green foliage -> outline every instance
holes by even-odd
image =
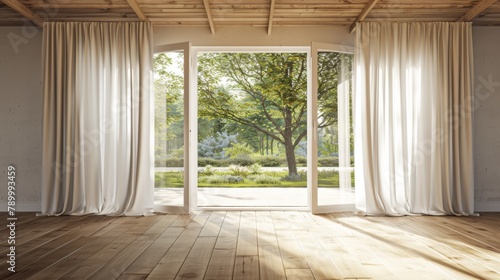
[[[338,171],[336,170],[320,170],[322,171],[318,171],[318,178],[321,179],[335,177],[335,176],[338,177]]]
[[[228,157],[225,154],[225,150],[233,144],[237,143],[236,139],[237,135],[230,135],[225,131],[223,132],[217,132],[215,136],[210,136],[202,140],[198,144],[198,154],[203,157],[209,157],[217,159],[223,159]]]
[[[173,172],[155,172],[155,188],[181,188],[183,187],[184,177],[184,172],[175,171]]]
[[[183,78],[180,73],[183,69],[177,69],[176,65],[182,65],[182,55],[171,53],[163,53],[155,55],[153,60],[154,72],[154,95],[155,117],[154,121],[155,137],[155,155],[156,159],[169,156],[174,157],[182,157],[182,155],[172,153],[173,150],[181,148],[183,144]]]
[[[184,162],[183,158],[169,157],[163,157],[155,159],[155,167],[183,167],[184,163]]]
[[[273,156],[257,156],[259,157],[255,157],[255,161],[261,165],[261,166],[268,167],[277,167],[281,166],[285,163],[285,159],[283,157]]]
[[[261,174],[262,175],[249,175],[247,178],[257,184],[277,184],[281,183],[281,182],[280,178],[275,177]]]
[[[224,161],[211,158],[198,157],[198,166],[202,167],[203,166],[212,165],[210,166],[220,167],[225,165],[227,163]]]
[[[231,165],[232,164],[234,165],[249,166],[255,163],[255,160],[250,157],[251,156],[245,155],[239,155],[238,157],[232,158],[226,160],[226,163]]]
[[[208,176],[213,175],[215,171],[211,165],[206,165],[203,171],[203,174]]]
[[[216,138],[218,132],[227,132],[229,136],[238,135],[231,143],[224,145],[206,145],[199,156],[221,159],[216,161],[211,159],[199,159],[199,166],[226,166],[231,163],[246,166],[257,163],[263,166],[288,166],[284,156],[277,157],[269,156],[257,157],[241,156],[254,152],[286,155],[285,151],[296,151],[295,163],[287,167],[291,170],[298,165],[306,166],[306,160],[302,151],[307,128],[307,55],[303,53],[204,53],[199,56],[198,96],[199,104],[199,138],[201,142],[210,137]],[[184,129],[184,109],[182,66],[183,54],[160,54],[154,56],[155,122],[155,166],[177,166],[176,159],[183,159]],[[323,53],[319,55],[318,100],[318,125],[325,133],[319,135],[319,146],[320,166],[339,166],[335,157],[338,153],[337,124],[337,88],[347,79],[351,78],[352,55],[336,53]],[[229,155],[232,159],[224,162]],[[351,147],[354,139],[351,135]],[[331,159],[322,159],[326,156]]]
[[[248,168],[244,167],[245,166],[235,165],[231,165],[230,164],[229,169],[234,176],[239,176],[243,177],[247,176],[250,172],[249,172]]]
[[[330,167],[335,167],[339,165],[339,161],[338,157],[321,157],[319,158],[318,159],[318,164],[319,166]]]
[[[182,158],[167,158],[166,161],[166,167],[183,167],[184,165],[184,159]]]
[[[296,159],[297,164],[300,166],[307,166],[307,158],[303,156],[297,156]]]
[[[253,152],[252,149],[251,149],[245,144],[236,143],[230,147],[224,149],[226,157],[227,156],[229,156],[229,158],[234,158],[238,157],[245,156],[249,157]]]
[[[225,175],[213,175],[209,176],[201,176],[197,179],[200,183],[219,184],[233,184],[243,182],[243,178],[239,176]]]
[[[184,156],[184,148],[182,147],[177,149],[172,149],[170,154],[172,157],[183,158]]]
[[[262,171],[262,166],[260,164],[256,163],[253,164],[248,167],[248,169],[252,175],[253,174],[256,175],[256,174],[260,174]]]
[[[165,157],[161,157],[163,158],[155,158],[155,167],[165,167],[165,159],[166,161]]]
[[[221,119],[236,123],[246,128],[246,131],[256,131],[285,146],[286,150],[293,151],[300,141],[306,136],[307,106],[307,57],[305,53],[207,53],[199,56],[199,75],[198,86],[199,114],[202,118]],[[250,134],[251,138],[258,135]],[[296,166],[290,166],[292,171]]]
[[[300,171],[302,172],[298,172],[298,174],[291,174],[286,176],[281,179],[284,181],[297,182],[306,181],[307,179],[307,173],[304,171]]]

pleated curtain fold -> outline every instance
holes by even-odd
[[[46,22],[44,26],[43,41],[43,89],[44,101],[43,136],[42,215],[83,214],[122,215],[149,215],[153,208],[153,187],[151,167],[151,143],[150,100],[152,92],[152,28],[150,23],[55,22]]]
[[[458,215],[474,214],[472,119],[473,69],[472,36],[471,23],[382,23],[368,22],[359,24],[356,29],[355,78],[355,147],[357,208],[371,215],[445,214]]]

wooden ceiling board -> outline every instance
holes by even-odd
[[[270,35],[273,26],[308,26],[312,25],[345,26],[355,27],[355,22],[364,21],[453,21],[461,20],[468,15],[475,25],[500,25],[500,2],[490,0],[332,0],[328,1],[322,0],[0,0],[0,26],[16,26],[26,24],[27,20],[17,9],[13,9],[6,5],[15,6],[19,4],[27,8],[36,16],[48,21],[151,21],[154,25],[208,26],[208,31],[215,33],[218,25],[234,25],[265,26]]]

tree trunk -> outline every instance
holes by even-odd
[[[259,133],[260,145],[259,149],[260,155],[264,155],[265,153],[264,141],[264,137],[263,135]]]
[[[264,154],[269,155],[269,137],[270,136],[266,135],[266,153]]]
[[[297,168],[295,154],[295,147],[293,143],[293,135],[291,127],[292,127],[292,114],[291,109],[287,107],[285,110],[285,122],[284,137],[285,153],[288,166],[288,169],[289,175],[297,175]]]
[[[285,151],[288,168],[289,175],[297,175],[297,168],[295,154],[295,148],[292,142],[292,138],[291,136],[289,137],[285,137]]]

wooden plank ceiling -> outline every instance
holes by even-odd
[[[492,0],[170,0],[169,0],[0,0],[0,26],[19,26],[31,22],[37,25],[42,25],[44,21],[151,21],[155,25],[196,26],[206,26],[209,32],[216,33],[218,27],[229,25],[243,25],[265,27],[268,33],[272,33],[272,28],[280,26],[313,26],[332,25],[350,26],[352,31],[358,21],[370,21],[473,21],[475,25],[500,25],[500,1]]]

